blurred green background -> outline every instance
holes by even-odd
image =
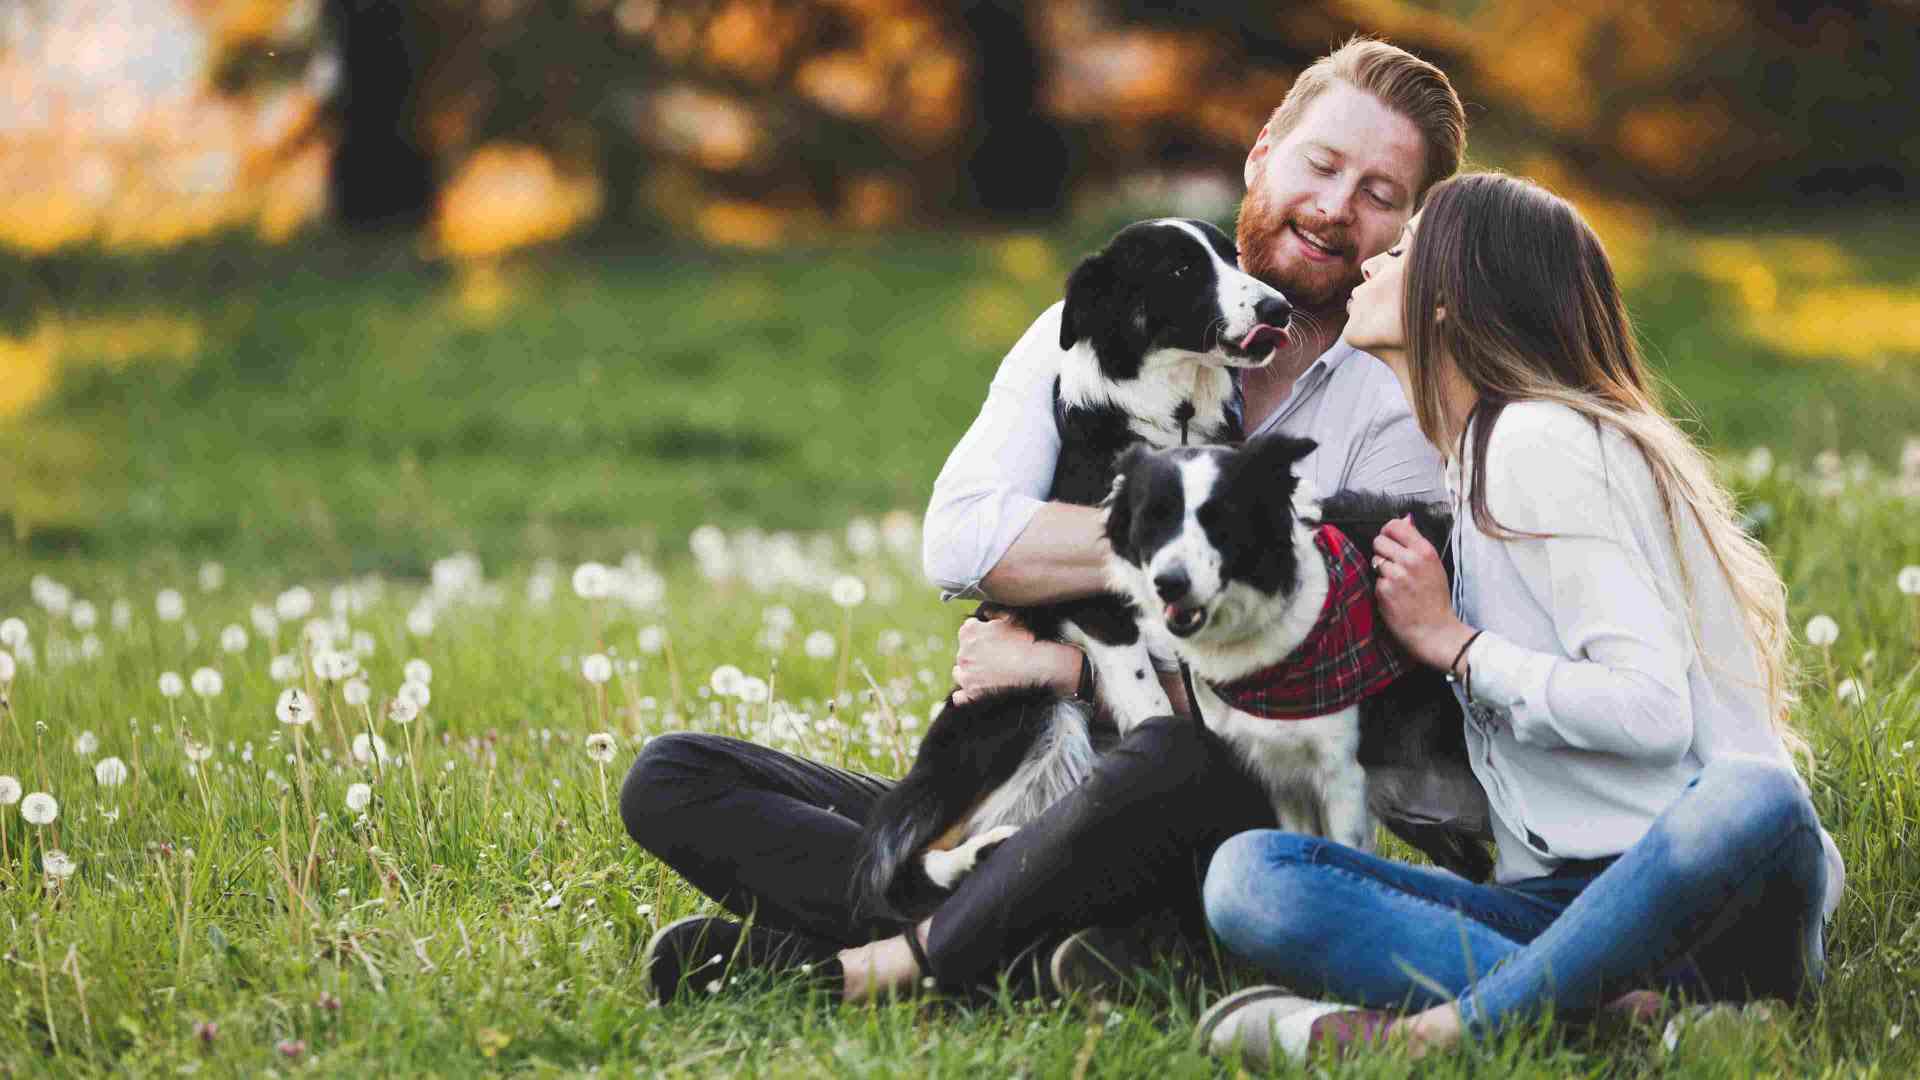
[[[1175,212],[1232,221],[1242,154],[1298,69],[1356,30],[1382,34],[1443,64],[1469,104],[1471,161],[1532,175],[1576,200],[1608,240],[1651,353],[1718,448],[1920,457],[1920,214],[1920,128],[1912,109],[1920,20],[1913,5],[1634,4],[1572,7],[1499,2],[1147,3],[866,0],[423,0],[25,0],[0,20],[0,543],[8,544],[7,592],[38,567],[85,562],[139,577],[218,558],[292,572],[415,571],[458,547],[492,561],[675,549],[697,524],[833,528],[858,512],[919,508],[1003,352],[1057,292],[1073,261],[1131,218]]]

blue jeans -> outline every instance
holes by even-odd
[[[1510,1020],[1537,1016],[1550,1006],[1561,1015],[1588,1010],[1626,990],[1652,986],[1703,998],[1801,997],[1824,977],[1821,906],[1827,866],[1815,812],[1791,771],[1758,761],[1724,761],[1708,766],[1633,846],[1609,864],[1589,864],[1503,886],[1474,884],[1443,871],[1383,859],[1324,840],[1271,830],[1242,833],[1216,851],[1204,884],[1209,925],[1230,950],[1258,964],[1291,989],[1373,1008],[1423,1007],[1454,999],[1469,1030],[1489,1031]]]

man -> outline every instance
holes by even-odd
[[[1219,739],[1189,719],[1170,716],[1140,725],[1102,758],[1089,782],[1003,844],[930,918],[910,930],[857,920],[846,904],[852,852],[862,821],[887,784],[737,740],[685,732],[655,738],[635,764],[622,791],[622,816],[633,838],[736,914],[757,913],[752,932],[721,919],[685,920],[657,934],[648,951],[650,977],[663,999],[713,955],[769,967],[806,967],[825,988],[852,1001],[929,976],[954,987],[987,982],[1016,954],[1051,947],[1080,926],[1122,926],[1168,910],[1199,924],[1199,880],[1215,847],[1242,830],[1275,825],[1266,794]],[[1303,72],[1248,152],[1238,234],[1242,266],[1284,292],[1297,310],[1291,347],[1240,379],[1243,426],[1249,436],[1275,430],[1310,437],[1320,444],[1301,466],[1319,491],[1359,487],[1438,499],[1445,488],[1440,462],[1419,431],[1391,373],[1380,361],[1338,343],[1361,262],[1391,245],[1431,184],[1456,172],[1464,141],[1464,114],[1443,72],[1386,43],[1356,38]],[[1056,304],[1016,344],[994,378],[986,403],[937,479],[926,522],[925,569],[947,597],[976,597],[1020,606],[1103,591],[1106,553],[1098,509],[1045,502],[1059,448],[1050,392],[1060,357]],[[1071,694],[1080,686],[1081,655],[1073,646],[1038,642],[1010,621],[965,622],[954,676],[963,698],[1000,686],[1043,681]],[[1073,968],[1089,939],[1081,936],[1053,950],[1056,979]],[[1176,678],[1162,674],[1172,699],[1183,704]]]

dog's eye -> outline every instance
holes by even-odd
[[[1174,267],[1170,275],[1175,278],[1180,278],[1185,276],[1189,269],[1189,265],[1181,264]]]

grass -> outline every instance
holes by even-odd
[[[549,255],[471,279],[383,250],[329,244],[262,254],[215,245],[158,258],[76,258],[9,270],[39,304],[5,309],[19,340],[52,311],[92,355],[69,357],[50,395],[0,428],[12,556],[0,566],[0,617],[21,617],[38,662],[21,668],[0,721],[0,772],[59,798],[60,818],[36,830],[8,806],[0,898],[0,1064],[13,1074],[552,1072],[1217,1075],[1222,1067],[1189,1048],[1192,1021],[1215,993],[1253,977],[1234,968],[1199,993],[1154,972],[1118,1003],[897,1003],[837,1010],[787,985],[746,984],[690,1005],[651,1009],[635,965],[651,929],[705,903],[630,843],[602,801],[646,736],[686,727],[741,733],[855,768],[894,773],[944,686],[958,610],[940,606],[920,580],[910,526],[873,550],[848,548],[850,519],[900,506],[910,522],[1000,353],[1050,295],[1085,236],[915,240],[755,259],[679,253]],[[1920,783],[1920,611],[1893,587],[1899,567],[1920,562],[1920,513],[1888,466],[1920,411],[1912,366],[1877,372],[1797,360],[1741,335],[1714,281],[1684,268],[1685,239],[1664,238],[1634,296],[1643,329],[1670,378],[1694,401],[1788,579],[1795,625],[1827,612],[1842,628],[1830,652],[1804,651],[1809,678],[1795,716],[1816,745],[1815,802],[1849,862],[1849,894],[1829,932],[1829,982],[1814,1005],[1687,1039],[1668,1055],[1651,1032],[1598,1042],[1540,1025],[1421,1067],[1422,1075],[1915,1073],[1920,1022]],[[271,658],[299,649],[301,618],[263,635],[250,614],[299,582],[371,642],[360,662],[375,697],[363,714],[299,668],[327,711],[298,737],[275,719]],[[628,555],[660,581],[643,604],[580,600],[568,586],[574,561]],[[195,344],[173,360],[115,344],[114,325],[156,313],[192,324]],[[686,534],[708,521],[725,527],[735,566],[762,579],[711,580],[687,554]],[[432,664],[431,703],[409,729],[383,718],[410,656]],[[698,690],[725,663],[771,683],[770,701],[749,704]],[[218,697],[161,697],[158,677],[209,666],[225,677]],[[351,736],[369,724],[404,759],[353,763]],[[620,669],[603,695],[579,676],[579,657],[604,649]],[[826,586],[848,572],[868,583],[864,605],[836,608]],[[481,583],[442,563],[436,591],[432,561],[459,549],[480,555]],[[1897,250],[1861,256],[1874,281],[1904,281]],[[1737,464],[1747,446],[1770,445],[1780,467],[1749,478]],[[72,590],[62,615],[35,601],[34,574]],[[79,869],[57,885],[40,873],[45,849],[64,850]],[[605,729],[618,743],[604,777],[584,738]],[[93,770],[108,755],[129,765],[126,784],[104,788]],[[1412,1066],[1387,1056],[1342,1071],[1404,1076]],[[185,617],[161,621],[155,592],[181,591]],[[203,591],[196,571],[209,558],[225,564],[221,587]],[[344,803],[351,783],[372,785],[364,818]],[[187,738],[212,748],[198,775],[188,773]],[[861,691],[863,664],[889,693],[886,707]],[[649,627],[664,628],[672,653],[639,650]],[[223,652],[221,628],[246,627],[246,648]],[[1859,477],[1817,452],[1864,455]],[[832,656],[807,655],[813,631],[834,637]],[[408,630],[423,604],[436,613],[430,634]],[[73,599],[92,604],[97,625],[76,626]],[[1860,705],[1837,698],[1845,678],[1865,686]]]

